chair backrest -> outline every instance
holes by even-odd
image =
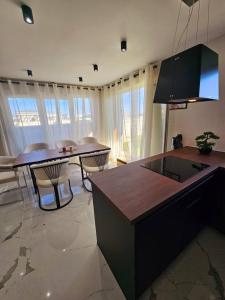
[[[87,144],[94,143],[98,143],[97,139],[93,137],[84,137],[80,140],[80,144]]]
[[[46,143],[33,143],[35,144],[31,144],[26,147],[24,151],[24,153],[29,153],[33,151],[48,149],[49,149],[49,145]]]
[[[14,166],[13,165],[16,159],[16,157],[14,156],[0,156],[0,172],[17,171],[17,169],[12,167]]]
[[[71,146],[77,146],[77,144],[72,140],[68,140],[64,139],[66,140],[60,140],[56,141],[56,147],[60,149],[64,147]]]
[[[97,167],[100,169],[98,170],[103,170],[105,166],[107,166],[109,159],[110,150],[105,150],[103,151],[97,152],[89,154],[81,155],[80,157],[82,165],[88,167]]]
[[[0,164],[4,165],[5,163],[5,165],[12,164],[15,162],[16,158],[15,156],[0,156]]]
[[[68,164],[69,160],[70,159],[61,159],[63,160],[58,160],[44,163],[31,165],[31,168],[34,172],[35,176],[37,180],[47,180],[54,181],[54,182],[61,177],[64,177],[69,178]]]

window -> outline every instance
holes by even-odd
[[[56,103],[55,99],[45,99],[45,107],[46,111],[47,119],[49,125],[52,125],[57,123],[57,116],[56,107]]]
[[[132,95],[130,91],[126,91],[121,94],[121,108],[123,116],[122,117],[122,132],[121,139],[122,152],[123,152],[122,156],[129,157],[131,153],[137,157],[141,156],[140,155],[141,149],[140,150],[142,135],[143,122],[144,100],[144,87],[139,87],[132,91]]]
[[[48,123],[50,125],[56,124],[57,122],[57,117],[56,108],[55,99],[45,99],[45,107]]]
[[[14,126],[24,126],[22,127],[29,126],[36,126],[40,125],[40,120],[37,105],[36,99],[30,98],[8,98],[8,102],[12,117]]]
[[[92,120],[91,107],[90,99],[88,98],[74,98],[74,106],[75,116],[76,120],[87,120],[91,121]]]
[[[69,107],[68,100],[61,99],[59,101],[58,99],[59,111],[60,120],[61,124],[70,124],[71,122],[70,118]]]

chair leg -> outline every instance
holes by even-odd
[[[42,206],[41,201],[41,197],[40,192],[38,186],[37,188],[38,201],[39,207],[40,209],[45,210]]]
[[[69,201],[62,205],[60,203],[60,197],[58,188],[58,184],[53,185],[55,195],[55,199],[57,207],[55,208],[49,208],[49,209],[42,207],[41,200],[40,191],[39,193],[39,189],[37,186],[37,192],[39,201],[39,205],[40,209],[44,210],[45,211],[52,211],[63,208],[64,207],[68,205],[73,199],[73,194],[70,182],[70,179],[69,181],[69,188],[71,195],[71,199],[70,197]]]
[[[90,182],[87,176],[87,173],[85,178],[84,176],[82,179],[82,184],[85,190],[89,192],[92,192],[92,190],[91,190],[86,186],[85,181],[86,179],[89,183]]]
[[[53,186],[55,195],[56,204],[58,209],[60,208],[60,200],[58,188],[58,184],[54,184]]]
[[[72,197],[71,201],[73,198],[73,192],[71,186],[70,179],[68,179],[69,187],[69,189]]]
[[[80,165],[81,171],[82,183],[84,179],[85,178],[84,173],[82,162],[81,158],[79,156]]]
[[[28,188],[28,186],[25,173],[24,170],[24,168],[22,168],[23,172],[22,170],[23,174],[24,182],[27,188]]]
[[[19,181],[19,177],[17,180],[18,189],[19,188],[22,199],[23,202],[24,200],[23,192]]]
[[[30,172],[32,181],[33,183],[34,193],[37,194],[38,192],[38,188],[36,182],[36,178],[34,174],[34,172],[30,167]]]

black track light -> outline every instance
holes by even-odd
[[[93,64],[93,67],[94,71],[98,71],[98,65],[97,64]]]
[[[28,70],[30,69],[26,70],[27,71],[27,75],[32,77],[33,73],[32,75],[32,70]]]
[[[81,77],[79,77],[79,82],[83,82],[83,78]]]
[[[29,24],[33,24],[34,23],[32,11],[30,7],[24,4],[22,5],[21,5],[23,16],[25,22]]]
[[[127,42],[124,38],[121,42],[121,50],[122,52],[126,52],[127,50]]]

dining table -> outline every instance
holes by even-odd
[[[86,144],[78,145],[72,148],[71,152],[69,148],[68,151],[64,151],[61,149],[45,149],[41,150],[33,151],[29,153],[22,153],[18,155],[13,165],[14,168],[23,167],[28,167],[30,170],[34,188],[35,192],[37,191],[36,183],[34,174],[33,173],[32,169],[29,168],[31,165],[36,164],[52,161],[60,159],[70,158],[76,156],[93,153],[106,150],[110,150],[110,148],[109,147],[102,144],[96,143],[88,143],[90,144]]]

